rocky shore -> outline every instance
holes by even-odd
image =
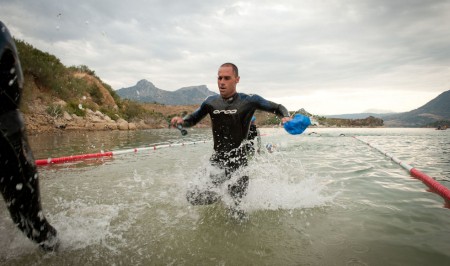
[[[30,135],[45,132],[78,131],[119,130],[129,130],[150,129],[167,128],[168,124],[165,117],[173,115],[179,115],[185,112],[192,112],[199,106],[166,106],[158,104],[151,104],[145,105],[147,109],[160,114],[159,116],[149,117],[145,120],[133,121],[128,121],[119,117],[113,118],[99,111],[95,111],[85,108],[85,116],[82,117],[75,114],[70,114],[65,111],[54,115],[49,114],[47,109],[48,105],[44,103],[39,98],[27,105],[27,112],[23,112],[27,131]],[[208,127],[210,124],[209,119],[204,119],[197,127]],[[64,106],[65,102],[59,99],[52,102],[52,106]]]
[[[85,110],[86,115],[83,117],[78,116],[75,114],[70,114],[65,111],[61,114],[51,116],[46,109],[48,107],[39,100],[28,106],[27,105],[28,111],[24,115],[27,132],[31,134],[46,132],[53,132],[65,130],[91,131],[98,130],[131,130],[153,128],[160,128],[167,127],[167,123],[162,120],[156,120],[151,123],[145,123],[144,121],[134,122],[129,122],[121,118],[113,119],[107,115],[99,111],[93,111],[87,108]],[[65,105],[62,101],[56,104]]]
[[[70,115],[65,111],[61,117],[54,118],[48,115],[41,113],[29,113],[24,116],[27,130],[29,133],[50,132],[62,130],[134,130],[141,128],[150,128],[152,127],[143,123],[138,124],[129,122],[121,118],[114,120],[99,111],[95,112],[87,108],[85,117],[80,117],[74,114]]]

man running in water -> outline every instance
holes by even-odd
[[[274,113],[281,118],[283,123],[290,120],[289,112],[284,106],[274,103],[254,94],[236,93],[236,86],[240,79],[237,67],[231,63],[226,63],[221,65],[218,71],[218,86],[220,94],[208,97],[195,112],[184,117],[173,117],[170,123],[175,126],[180,124],[184,127],[190,127],[195,125],[209,113],[212,123],[212,129],[214,145],[214,152],[210,159],[212,165],[217,167],[222,170],[223,175],[211,175],[213,185],[218,186],[231,178],[231,174],[240,168],[247,165],[247,156],[248,150],[245,144],[249,133],[250,122],[256,109]],[[187,192],[187,198],[190,203],[194,205],[198,205],[211,204],[220,199],[214,192],[195,190]],[[249,180],[248,176],[241,176],[237,181],[232,184],[228,185],[228,191],[237,206],[246,192]]]
[[[28,144],[25,132],[25,128],[22,116],[18,108],[20,103],[23,86],[23,76],[15,44],[4,24],[0,21],[0,189],[12,218],[14,222],[27,237],[38,244],[44,251],[54,251],[58,245],[57,231],[48,223],[42,211],[40,195],[38,175],[31,150]]]

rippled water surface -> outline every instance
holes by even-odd
[[[58,231],[62,242],[58,253],[44,254],[18,231],[12,223],[4,203],[0,208],[0,265],[450,265],[450,209],[444,207],[444,200],[436,194],[427,191],[427,187],[420,181],[411,177],[408,172],[376,150],[351,137],[356,136],[379,147],[450,187],[450,130],[440,131],[429,129],[309,129],[301,136],[292,136],[279,129],[261,129],[263,146],[269,143],[277,148],[272,154],[264,150],[252,160],[242,174],[250,175],[250,185],[241,205],[248,215],[247,220],[238,220],[229,215],[227,209],[230,200],[225,192],[221,202],[208,206],[190,206],[184,197],[187,189],[208,179],[208,159],[212,151],[212,142],[172,147],[74,163],[40,167],[42,202],[46,216]],[[30,140],[36,159],[184,142],[211,140],[210,129],[193,129],[183,139],[177,130],[155,130],[131,132],[108,132],[68,133],[58,136],[31,136]]]

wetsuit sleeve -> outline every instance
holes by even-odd
[[[287,109],[287,108],[280,104],[278,104],[277,111],[275,111],[276,114],[283,117],[289,117],[290,115],[288,110]]]
[[[207,109],[207,105],[205,100],[197,110],[192,113],[188,115],[183,118],[184,122],[183,123],[183,127],[191,127],[198,123],[200,121],[208,114]]]
[[[272,102],[265,99],[258,95],[253,95],[254,99],[258,104],[259,109],[269,112],[272,112],[281,117],[288,117],[290,116],[289,112],[283,105]]]

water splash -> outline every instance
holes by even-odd
[[[228,192],[228,185],[232,184],[238,180],[241,176],[247,175],[250,179],[247,194],[242,200],[240,207],[247,212],[252,212],[262,210],[287,210],[320,207],[329,205],[337,195],[330,195],[327,191],[327,185],[330,184],[330,176],[319,176],[313,173],[310,174],[306,173],[298,159],[290,158],[288,153],[280,152],[273,153],[262,153],[254,157],[250,162],[248,166],[233,173],[230,179],[218,186],[213,186],[211,182],[210,176],[218,174],[216,168],[210,166],[208,158],[204,158],[203,164],[197,172],[186,175],[196,177],[188,182],[188,186],[187,190],[197,187],[201,190],[207,189],[216,193],[221,197],[221,201],[227,206],[232,206],[233,200]],[[279,148],[284,145],[278,144]]]
[[[121,211],[130,207],[123,204],[114,205],[100,204],[93,204],[85,202],[81,200],[69,201],[58,199],[57,207],[63,210],[48,217],[58,229],[59,236],[62,241],[60,250],[74,250],[83,249],[89,246],[101,245],[111,250],[120,242],[124,241],[121,234],[128,229],[130,222],[124,222],[119,226],[112,226],[120,217]]]
[[[329,184],[330,176],[319,176],[313,173],[306,173],[300,161],[289,157],[289,154],[279,152],[279,154],[264,154],[252,161],[247,170],[249,172],[250,182],[248,193],[242,203],[244,209],[249,211],[260,210],[287,210],[309,208],[325,206],[331,203],[335,196],[327,194],[327,184]]]

